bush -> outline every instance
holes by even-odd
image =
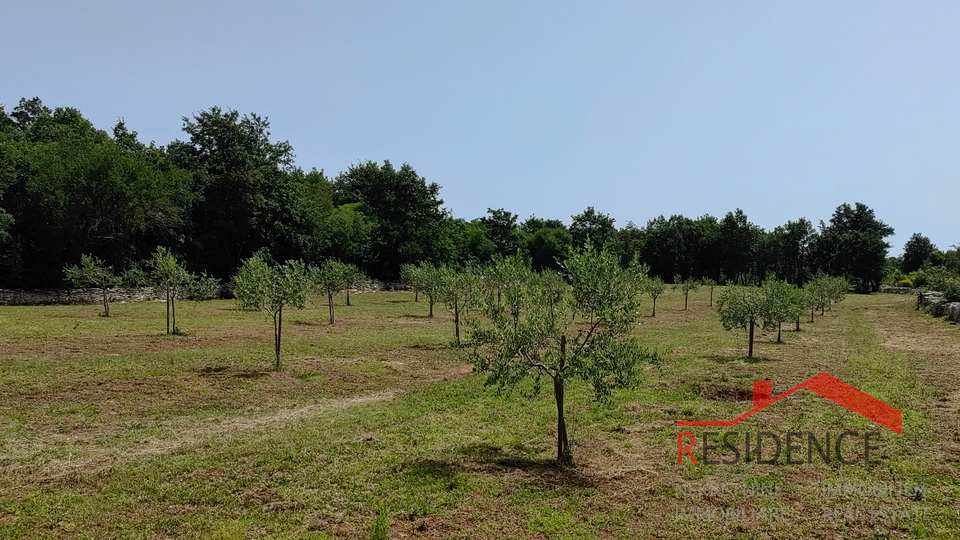
[[[960,279],[953,279],[948,282],[946,287],[944,289],[944,297],[947,302],[960,302]]]

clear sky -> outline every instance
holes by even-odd
[[[323,169],[332,176],[365,159],[410,164],[428,180],[442,185],[441,196],[455,217],[480,218],[489,207],[565,220],[591,205],[617,219],[618,227],[630,220],[641,226],[656,215],[717,216],[741,207],[752,221],[767,229],[801,217],[825,222],[840,203],[864,202],[897,231],[891,254],[897,254],[911,233],[922,232],[943,250],[960,242],[957,217],[960,200],[960,2],[768,2],[721,2],[415,1],[246,1],[80,2],[33,0],[4,4],[0,48],[3,52],[0,100],[9,110],[23,97],[39,96],[48,107],[75,106],[99,128],[109,130],[121,116],[143,141],[164,144],[182,137],[182,117],[216,106],[269,117],[273,140],[289,140],[301,167]]]

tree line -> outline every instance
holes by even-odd
[[[94,127],[77,109],[63,107],[51,110],[37,98],[23,99],[9,113],[0,105],[0,287],[37,288],[65,286],[63,266],[78,264],[84,254],[93,256],[119,271],[129,269],[162,246],[179,257],[189,271],[225,280],[234,275],[244,261],[265,247],[276,260],[300,260],[313,265],[332,258],[353,265],[380,280],[397,280],[403,264],[482,265],[519,252],[529,259],[534,270],[559,269],[570,254],[588,244],[615,254],[624,267],[637,258],[668,283],[697,279],[718,283],[759,284],[769,275],[799,286],[819,273],[846,277],[861,291],[876,290],[888,269],[886,238],[894,232],[863,203],[839,205],[829,220],[816,226],[803,217],[767,231],[751,222],[739,208],[721,217],[658,216],[641,227],[629,222],[617,229],[615,219],[590,207],[565,222],[533,216],[523,221],[505,209],[489,209],[486,215],[472,221],[454,217],[439,198],[440,186],[421,177],[408,163],[396,168],[391,162],[360,162],[332,178],[316,168],[306,171],[295,165],[292,145],[271,140],[267,118],[214,107],[183,119],[184,138],[162,146],[142,143],[121,118],[109,133]]]

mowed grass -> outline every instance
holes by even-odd
[[[593,405],[588,387],[573,385],[567,402],[575,455],[574,467],[554,466],[555,410],[551,394],[527,398],[523,388],[504,396],[486,388],[451,344],[452,320],[439,304],[434,319],[425,317],[429,306],[405,291],[355,295],[349,308],[337,297],[337,325],[328,325],[325,304],[285,312],[282,371],[272,371],[272,323],[265,315],[237,310],[233,302],[180,303],[177,323],[186,336],[164,336],[164,303],[115,304],[111,318],[99,317],[95,306],[0,307],[0,538],[371,538],[386,529],[386,538],[954,538],[960,534],[960,421],[958,415],[960,344],[957,327],[912,311],[910,299],[891,295],[852,296],[798,333],[786,325],[779,344],[775,332],[759,333],[755,359],[746,359],[744,332],[723,332],[704,289],[691,295],[690,310],[682,311],[683,297],[674,291],[658,300],[657,317],[641,316],[637,334],[664,357],[637,389],[618,393],[612,406]],[[899,436],[805,390],[734,427],[739,432],[880,431],[878,464],[677,465],[677,419],[730,420],[751,408],[752,380],[771,379],[778,394],[823,370],[903,410],[905,432]],[[839,486],[923,486],[918,496],[837,495],[828,488]],[[710,493],[709,488],[724,486],[777,486],[774,497],[735,489]]]

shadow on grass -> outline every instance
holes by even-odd
[[[401,317],[408,318],[418,318],[427,319],[432,318],[428,315],[423,315],[409,314],[405,314]]]
[[[307,321],[296,320],[292,322],[292,324],[300,326],[320,326],[320,323]]]
[[[525,448],[505,448],[486,443],[475,443],[452,449],[449,460],[413,460],[403,464],[408,475],[424,478],[445,479],[451,478],[460,473],[470,471],[479,471],[497,475],[517,475],[527,483],[541,487],[589,487],[593,485],[593,480],[583,475],[576,466],[576,459],[573,466],[560,466],[555,459],[535,456],[532,450]]]
[[[752,364],[771,362],[776,361],[773,358],[758,356],[749,357],[744,355],[729,356],[718,354],[710,354],[702,356],[705,360],[709,360],[721,364],[736,362],[742,362]]]

